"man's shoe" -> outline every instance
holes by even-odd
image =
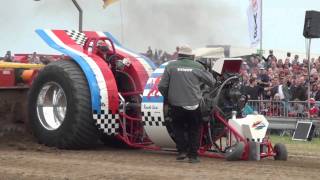
[[[183,160],[187,158],[187,154],[185,153],[178,153],[177,157],[176,158],[177,161],[179,161]]]
[[[189,157],[189,163],[199,163],[200,162],[200,158],[198,157]]]

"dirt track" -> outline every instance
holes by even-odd
[[[290,154],[288,161],[284,162],[275,161],[271,159],[263,160],[259,162],[228,162],[218,159],[201,158],[202,162],[198,164],[191,164],[184,162],[175,162],[175,153],[163,152],[155,152],[139,150],[132,150],[118,149],[102,147],[95,150],[79,151],[74,151],[60,150],[39,145],[31,138],[27,136],[7,137],[0,137],[0,180],[11,180],[25,179],[30,180],[57,179],[140,179],[150,180],[165,179],[265,179],[319,179],[320,175],[320,151],[317,153],[306,154],[289,148]]]

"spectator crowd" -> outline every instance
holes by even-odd
[[[283,112],[287,115],[301,116],[297,114],[297,112],[301,113],[305,112],[309,113],[312,117],[319,117],[319,109],[316,102],[320,100],[320,81],[319,77],[320,67],[320,57],[311,59],[310,64],[310,85],[311,89],[309,101],[308,99],[308,85],[309,81],[308,68],[308,60],[306,59],[300,60],[298,55],[296,55],[292,58],[289,51],[284,59],[275,57],[270,49],[268,57],[250,56],[242,65],[240,74],[242,78],[242,93],[247,95],[250,100],[271,100],[275,102],[282,102],[277,106],[282,106]],[[278,108],[273,106],[269,108],[269,112],[273,109],[273,113],[280,112],[280,110],[274,111]],[[307,110],[306,102],[309,102],[311,106]]]
[[[146,52],[144,55],[151,59],[154,63],[158,66],[164,63],[164,62],[172,60],[177,59],[178,55],[179,47],[176,47],[176,50],[171,54],[166,51],[159,49],[151,50],[153,49],[149,46]]]

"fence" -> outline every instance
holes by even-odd
[[[320,125],[319,106],[319,102],[309,108],[307,101],[282,101],[260,100],[249,100],[248,105],[255,111],[266,116],[270,124],[268,129],[275,129],[294,130],[296,126],[297,120],[303,120],[312,121],[318,128]],[[310,114],[310,117],[307,116]]]

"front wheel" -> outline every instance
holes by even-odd
[[[225,157],[227,161],[235,161],[240,160],[244,151],[245,146],[244,142],[239,142],[234,145],[226,149]]]
[[[285,145],[280,143],[276,143],[278,144],[275,144],[274,148],[275,154],[274,159],[277,160],[281,160],[286,161],[288,157],[288,153]]]
[[[61,60],[49,64],[41,71],[35,80],[30,90],[28,102],[30,124],[33,132],[39,142],[49,146],[53,146],[66,149],[79,149],[88,148],[94,145],[96,145],[99,139],[99,132],[94,123],[91,107],[91,99],[90,92],[87,81],[80,67],[75,62],[67,60]]]

